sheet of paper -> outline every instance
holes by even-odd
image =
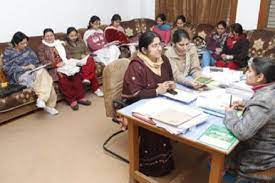
[[[164,94],[162,94],[162,95],[171,99],[179,101],[184,103],[188,103],[186,104],[193,102],[195,99],[196,101],[197,96],[196,94],[182,90],[178,89],[176,89],[174,90],[178,93],[175,95],[173,95],[167,92]]]

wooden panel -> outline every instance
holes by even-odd
[[[264,29],[266,27],[267,23],[268,16],[268,12],[270,1],[271,0],[261,0],[259,14],[258,23],[257,28],[260,29]]]
[[[231,24],[235,23],[236,19],[236,14],[237,10],[238,0],[232,0],[231,2],[230,11],[230,15],[229,20],[230,24]]]

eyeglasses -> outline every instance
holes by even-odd
[[[162,43],[155,43],[150,46],[153,48],[162,48],[163,47]]]

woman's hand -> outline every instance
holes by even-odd
[[[234,102],[233,102],[231,106],[226,107],[226,110],[242,110],[243,109],[245,105],[244,101],[236,101]]]
[[[236,110],[242,110],[245,106],[245,102],[243,101],[235,101],[234,103],[233,101],[232,107]]]
[[[206,85],[195,81],[191,81],[190,84],[193,89],[198,90],[204,90],[202,89],[207,88],[207,86]]]
[[[31,70],[35,68],[36,67],[32,64],[30,64],[26,66],[23,66],[23,69],[27,70]]]
[[[226,60],[226,56],[228,55],[225,54],[221,54],[221,56],[222,60]]]
[[[157,88],[156,91],[157,95],[166,93],[169,88],[169,84],[166,82],[162,83],[159,83]]]
[[[220,55],[220,54],[222,51],[222,49],[220,48],[216,48],[215,51],[216,54],[219,55]]]
[[[172,89],[172,90],[176,89],[176,83],[173,81],[165,81],[167,82],[163,82],[167,84],[169,88],[167,89]]]
[[[64,66],[64,63],[62,62],[60,62],[56,64],[56,67],[60,67]]]

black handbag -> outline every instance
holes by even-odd
[[[12,94],[13,93],[17,92],[27,87],[22,85],[16,84],[10,84],[6,87],[2,88],[0,88],[0,98],[3,98],[8,96]]]

